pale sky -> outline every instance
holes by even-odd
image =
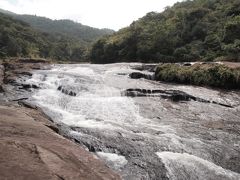
[[[166,6],[170,6],[177,2],[183,0],[0,0],[0,8],[14,12],[20,14],[30,14],[34,15],[47,17],[53,19],[70,19],[80,23],[94,27],[101,28],[108,28],[116,30],[127,26],[131,24],[135,20],[143,16],[147,13],[153,11],[159,12],[163,11]]]

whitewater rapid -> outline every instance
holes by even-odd
[[[33,93],[32,101],[39,106],[58,124],[63,124],[69,127],[67,134],[95,154],[99,158],[105,161],[108,166],[120,173],[123,178],[128,180],[143,179],[165,179],[182,180],[189,179],[212,180],[240,180],[240,109],[239,105],[240,101],[239,92],[225,92],[198,87],[177,85],[161,83],[143,79],[130,79],[128,75],[132,72],[138,72],[132,69],[140,64],[122,64],[100,65],[80,64],[82,65],[54,65],[50,70],[36,71],[26,83],[37,85],[41,88]],[[218,105],[191,101],[187,102],[175,102],[157,97],[126,97],[123,93],[127,88],[164,89],[177,89],[198,97],[231,105],[235,108],[222,107]],[[60,87],[77,95],[71,96],[59,90]]]

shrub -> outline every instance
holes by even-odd
[[[159,65],[156,70],[155,74],[156,80],[161,81],[180,83],[198,85],[203,86],[207,86],[223,88],[225,89],[240,88],[240,68],[231,68],[224,65],[216,64],[211,64],[213,63],[209,64],[196,64],[190,67],[177,65],[178,64],[167,64]]]

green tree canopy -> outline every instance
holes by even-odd
[[[158,62],[194,61],[203,60],[211,61],[215,59],[219,59],[240,61],[238,50],[238,42],[240,39],[240,4],[239,0],[186,0],[188,1],[179,2],[171,7],[167,7],[164,12],[161,13],[151,12],[142,18],[132,23],[130,26],[120,30],[112,35],[98,41],[94,44],[90,55],[93,62],[102,63],[124,61]]]

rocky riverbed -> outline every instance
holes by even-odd
[[[33,70],[49,69],[50,65],[46,62],[25,62],[15,61],[13,62],[2,63],[0,66],[0,163],[0,179],[4,179],[8,180],[15,179],[23,180],[30,179],[38,180],[47,179],[92,179],[97,180],[102,179],[106,180],[111,179],[120,179],[120,176],[108,168],[103,161],[93,154],[89,152],[79,145],[74,142],[59,135],[60,129],[52,122],[50,118],[43,113],[41,109],[30,102],[31,95],[33,91],[40,87],[25,83],[27,79],[31,78]]]
[[[5,105],[13,104],[8,100],[13,100],[27,109],[39,113],[36,109],[40,107],[54,123],[46,120],[40,122],[48,122],[44,129],[55,135],[60,134],[73,141],[63,140],[69,142],[75,147],[81,146],[79,151],[86,153],[81,147],[92,153],[96,156],[89,155],[91,159],[77,159],[81,162],[86,162],[86,168],[96,167],[90,163],[97,161],[96,165],[107,171],[106,176],[98,176],[105,179],[120,178],[98,161],[103,160],[107,166],[118,173],[123,179],[130,180],[148,179],[153,180],[167,179],[174,180],[198,179],[203,180],[240,180],[240,130],[240,95],[238,91],[225,91],[200,87],[171,84],[152,81],[154,65],[149,66],[147,70],[140,64],[80,65],[58,65],[46,66],[42,64],[43,69],[36,69],[30,73],[22,68],[13,68],[17,71],[5,71],[5,84],[3,88],[5,92],[1,99]],[[66,159],[64,154],[69,153],[67,146],[57,145],[62,151],[56,152],[58,148],[52,147],[49,143],[53,141],[50,136],[50,141],[46,140],[46,146],[37,141],[37,146],[43,146],[47,151],[43,150],[44,153],[54,152],[54,154],[62,154],[60,159]],[[50,153],[50,162],[45,160],[45,164],[50,163],[50,171],[64,177],[59,171],[59,166],[51,165],[52,161],[60,163],[56,157]],[[45,156],[37,155],[44,161]],[[97,176],[101,169],[93,173]],[[41,154],[41,147],[36,153]],[[31,113],[26,112],[28,116],[32,117]],[[82,175],[83,179],[89,177]],[[22,130],[16,134],[21,134],[23,130]],[[77,173],[71,170],[72,174]],[[64,179],[69,179],[69,175]],[[16,126],[11,124],[10,127]],[[12,78],[16,76],[20,78]]]
[[[139,70],[139,64],[125,64],[93,65],[88,64],[84,65],[55,65],[49,70],[34,72],[33,77],[25,82],[39,87],[32,96],[32,102],[43,109],[61,129],[61,133],[78,143],[105,161],[108,166],[119,173],[125,180],[151,179],[155,180],[164,179],[201,179],[238,180],[240,176],[240,153],[239,149],[240,145],[240,95],[238,91],[224,91],[200,87],[170,84],[152,81],[150,77],[154,72]],[[139,73],[148,74],[139,78]],[[138,76],[131,76],[133,73]]]

